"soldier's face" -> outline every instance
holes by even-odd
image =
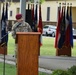
[[[23,18],[17,20],[18,22],[22,22],[23,20]]]
[[[23,22],[23,18],[21,18],[21,22]]]

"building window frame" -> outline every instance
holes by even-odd
[[[47,7],[47,21],[50,21],[50,7]]]
[[[16,14],[20,13],[20,8],[17,8],[16,10]]]
[[[10,17],[12,17],[13,11],[11,9],[10,13]]]

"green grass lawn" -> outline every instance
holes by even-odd
[[[9,38],[8,45],[8,54],[14,54],[14,51],[15,47],[14,49],[15,45],[15,41],[12,37],[10,33],[9,35],[9,36],[8,40]]]
[[[54,46],[55,38],[49,37],[43,37],[42,42],[43,44],[40,48],[40,55],[49,55],[52,56],[50,55],[55,56],[56,54],[56,48]],[[11,34],[9,35],[8,48],[8,54],[14,54],[14,49],[15,45],[14,40],[11,36]],[[76,49],[75,51],[76,44],[74,40],[74,47],[72,49],[72,56],[76,56]]]
[[[5,65],[5,75],[16,75],[16,67],[14,65],[6,64]],[[3,68],[4,64],[2,63],[0,63],[0,75],[3,75]]]
[[[17,75],[16,68],[16,66],[8,64],[5,64],[5,75]],[[4,72],[3,69],[4,64],[2,63],[0,63],[0,75],[4,75],[3,72]],[[39,75],[46,75],[46,73],[39,72]]]
[[[54,46],[55,42],[55,38],[49,37],[43,37],[43,45],[40,49],[40,54],[43,55],[49,55],[52,56],[50,55],[55,56],[56,54],[56,48]],[[72,50],[72,56],[76,56],[76,40],[74,40],[74,47],[70,50]]]

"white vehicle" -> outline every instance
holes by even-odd
[[[73,28],[73,36],[76,37],[76,29]]]
[[[51,35],[53,37],[55,37],[56,33],[56,26],[52,25],[45,25],[43,28],[43,33],[41,34],[46,35],[48,35],[46,36]]]

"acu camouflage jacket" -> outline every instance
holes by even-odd
[[[15,40],[16,37],[16,32],[32,32],[32,30],[29,24],[23,21],[22,23],[17,22],[13,25],[12,30],[12,35]]]

